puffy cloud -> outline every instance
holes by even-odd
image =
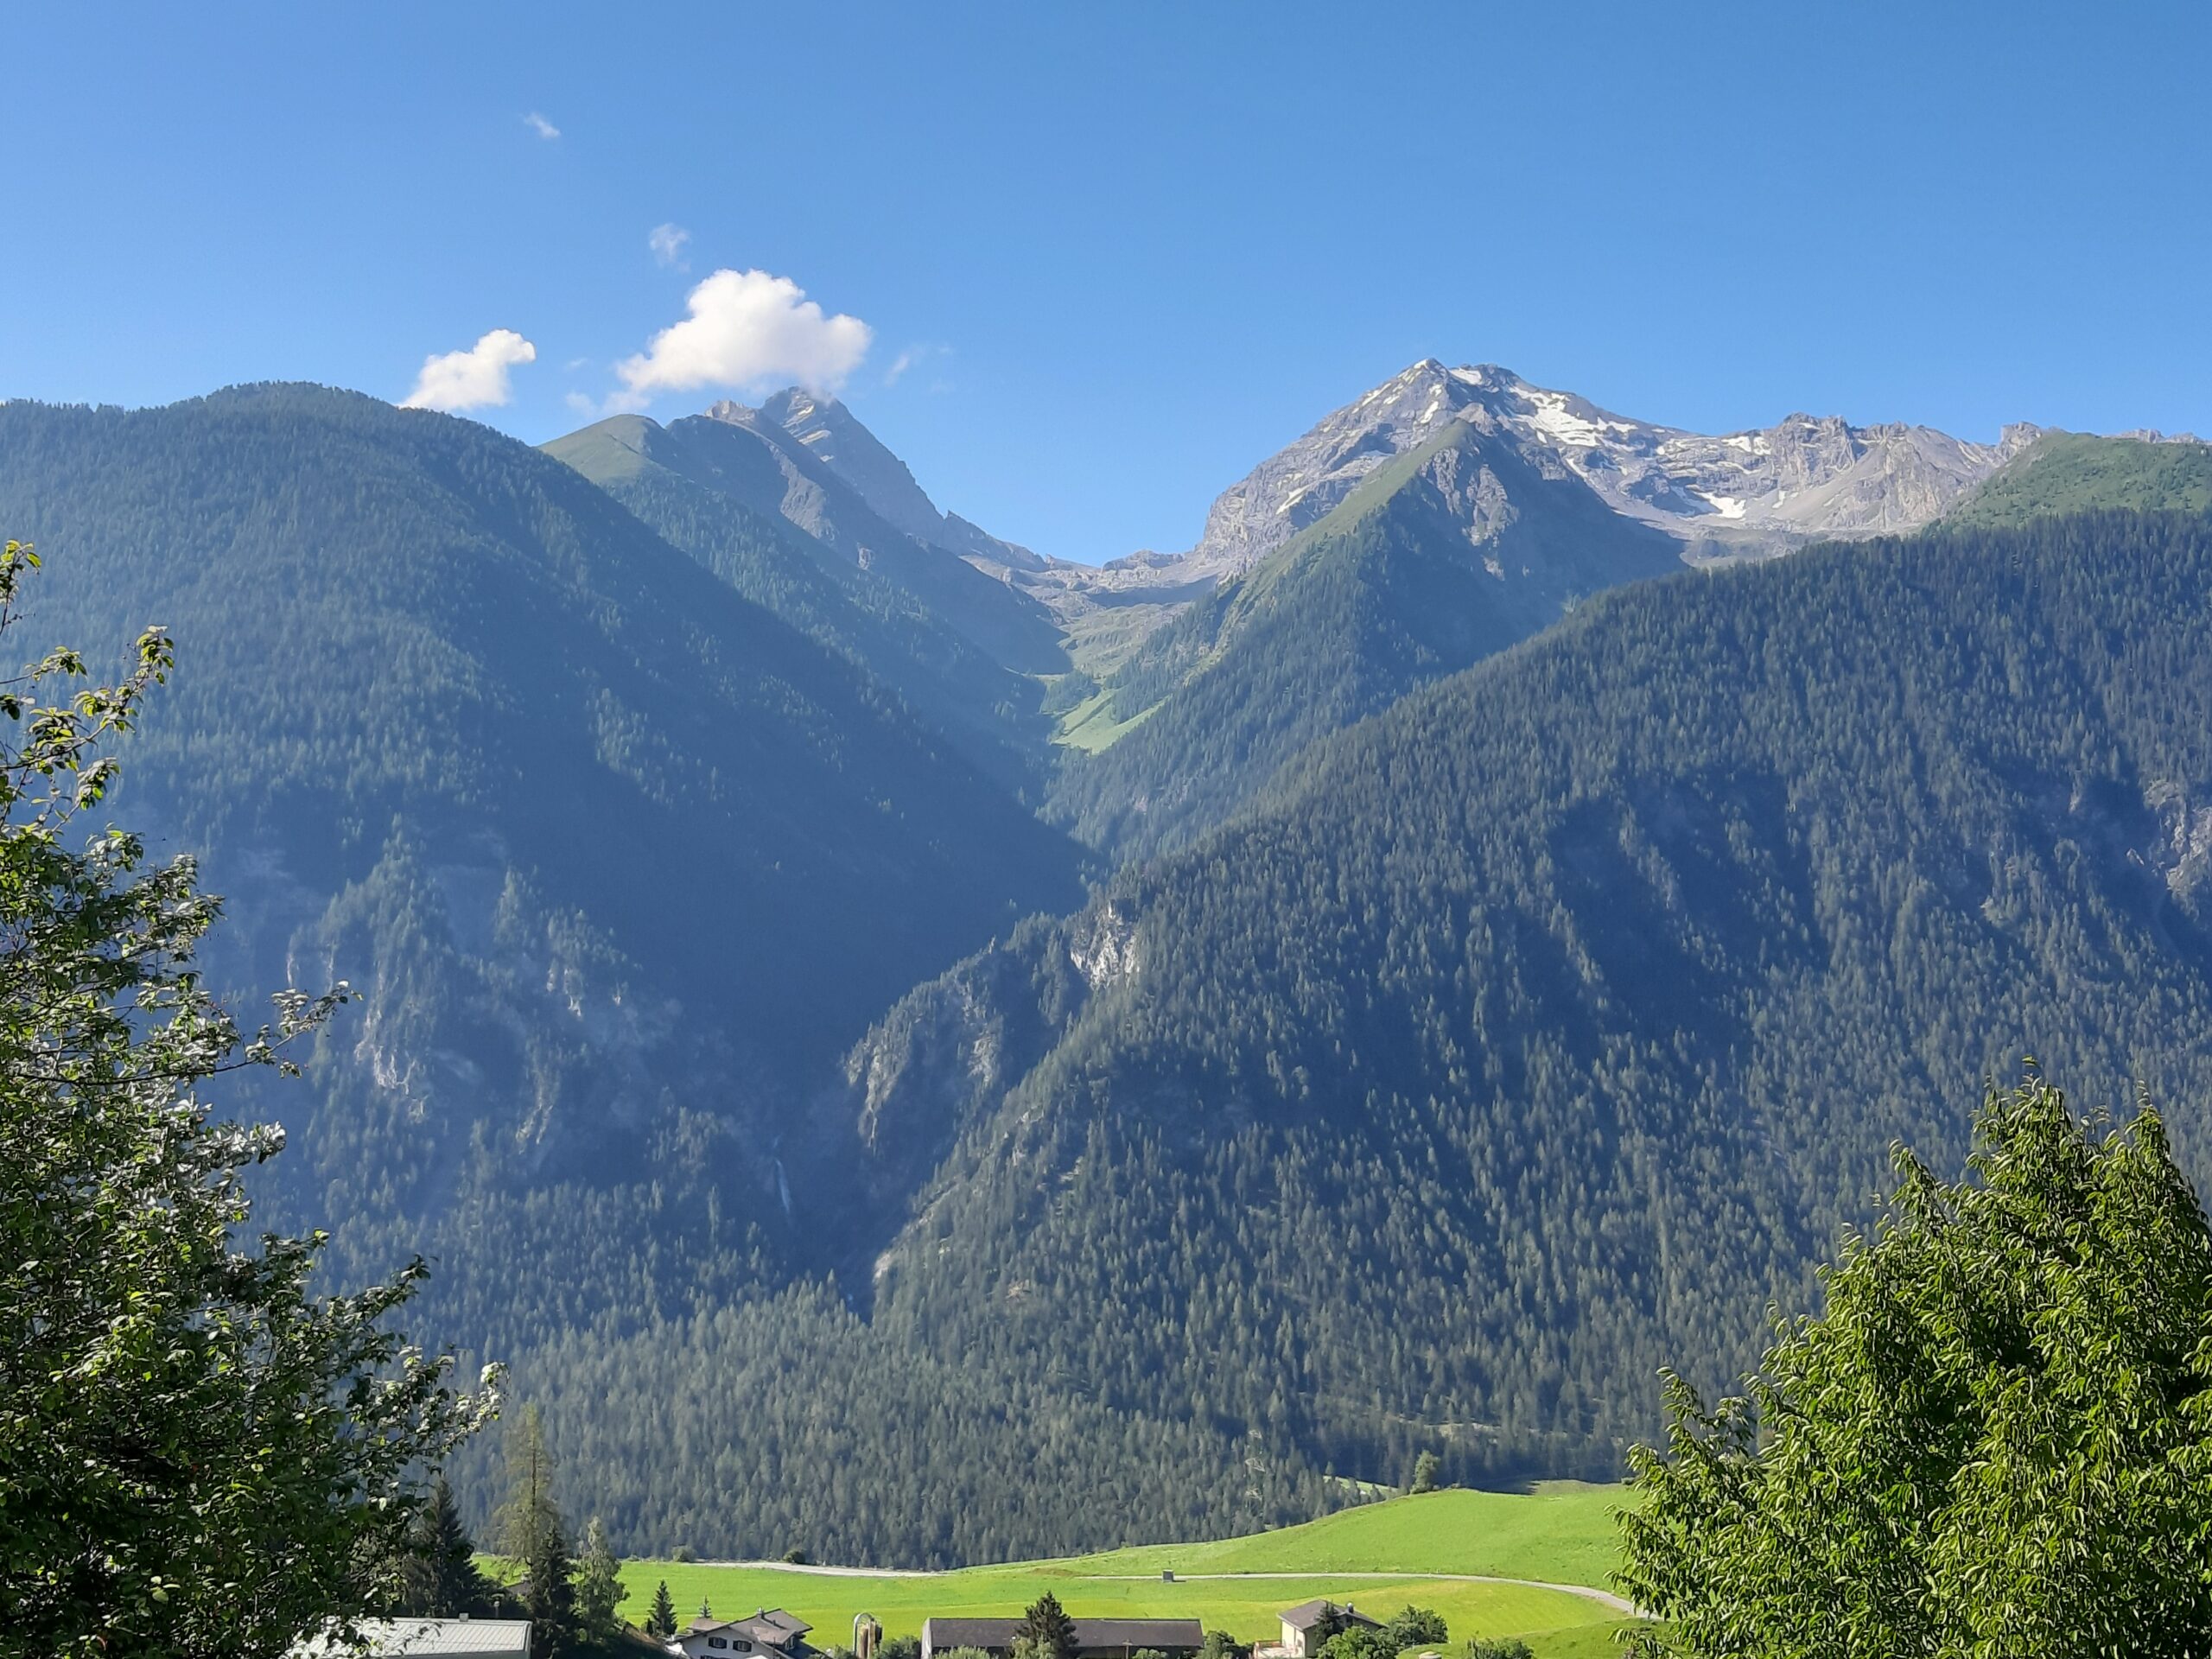
[[[470,349],[427,356],[412,391],[400,406],[450,411],[509,403],[511,395],[510,372],[514,365],[533,362],[537,354],[534,344],[512,329],[496,329],[484,334]]]
[[[826,316],[794,282],[761,270],[718,270],[695,287],[688,297],[689,317],[655,334],[645,350],[615,365],[620,377],[636,397],[710,386],[741,388],[780,380],[794,381],[821,391],[834,391],[862,360],[874,338],[868,325],[848,315]]]
[[[683,250],[690,238],[690,231],[671,223],[664,223],[657,226],[649,233],[648,245],[657,262],[663,266],[676,266],[679,264]]]
[[[561,130],[540,112],[532,111],[522,118],[524,123],[541,139],[549,141],[556,140],[561,137]]]

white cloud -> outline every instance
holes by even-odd
[[[508,403],[511,396],[510,371],[515,365],[532,362],[537,355],[535,345],[515,331],[498,328],[483,334],[472,348],[426,357],[414,389],[400,406],[451,411]]]
[[[582,392],[572,390],[564,394],[564,402],[570,410],[580,414],[593,415],[597,412],[597,405],[589,396]]]
[[[951,347],[940,344],[919,343],[901,350],[884,373],[882,383],[886,388],[894,385],[912,369],[933,358],[950,356]]]
[[[648,245],[657,262],[663,266],[680,266],[683,250],[690,238],[690,231],[671,223],[664,223],[657,226],[649,233]]]
[[[834,391],[862,360],[874,338],[868,325],[848,315],[828,315],[791,280],[757,270],[719,270],[695,287],[686,300],[690,316],[656,334],[645,351],[615,365],[629,391],[641,397],[663,391],[684,391],[711,385],[742,388],[775,380],[791,380],[821,391]]]
[[[556,140],[561,137],[561,130],[540,112],[532,111],[522,118],[523,121],[539,138],[549,141]]]

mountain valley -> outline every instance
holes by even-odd
[[[2008,430],[1996,444],[1806,416],[1713,438],[1630,420],[1496,369],[1421,362],[1332,414],[1221,495],[1191,552],[1084,568],[1008,543],[944,510],[842,403],[800,390],[665,422],[620,414],[534,450],[474,423],[308,386],[249,386],[149,411],[0,405],[0,529],[41,546],[28,629],[108,661],[149,620],[180,639],[180,671],[130,746],[117,812],[234,897],[213,974],[242,1000],[345,978],[365,994],[321,1038],[302,1082],[239,1090],[238,1109],[283,1117],[296,1147],[261,1198],[272,1219],[331,1225],[342,1271],[434,1256],[422,1333],[507,1362],[563,1446],[564,1500],[632,1546],[931,1566],[1095,1548],[1146,1528],[1214,1537],[1313,1516],[1433,1452],[1451,1479],[1608,1478],[1654,1421],[1659,1365],[1720,1382],[1756,1355],[1762,1301],[1802,1305],[1824,1247],[1863,1215],[1897,1136],[1949,1158],[1980,1082],[2033,1053],[2089,1090],[2139,1077],[2164,1101],[2190,1167],[2212,1169],[2198,1030],[2212,1008],[2209,465],[2199,443]],[[493,1486],[487,1450],[455,1465],[472,1515]]]

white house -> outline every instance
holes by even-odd
[[[1379,1629],[1380,1622],[1357,1611],[1350,1602],[1340,1605],[1318,1599],[1280,1612],[1281,1639],[1280,1651],[1289,1659],[1309,1659],[1309,1654],[1318,1653],[1325,1639],[1314,1639],[1317,1630],[1331,1634],[1357,1625]]]
[[[723,1620],[702,1615],[670,1642],[670,1652],[687,1656],[687,1659],[750,1659],[760,1655],[770,1659],[805,1659],[816,1651],[803,1640],[811,1626],[781,1609],[760,1609],[750,1617]]]

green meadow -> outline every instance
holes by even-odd
[[[818,1646],[846,1644],[855,1614],[872,1614],[890,1635],[917,1633],[930,1616],[1013,1616],[1048,1589],[1076,1616],[1191,1617],[1248,1641],[1275,1637],[1279,1610],[1316,1597],[1351,1602],[1380,1617],[1410,1603],[1442,1613],[1455,1641],[1475,1636],[1522,1636],[1543,1659],[1577,1659],[1607,1652],[1620,1614],[1599,1601],[1537,1585],[1471,1582],[1441,1574],[1486,1575],[1603,1587],[1614,1560],[1613,1511],[1624,1500],[1622,1488],[1557,1484],[1522,1495],[1452,1491],[1373,1503],[1280,1531],[1207,1543],[1141,1546],[1078,1557],[925,1573],[835,1574],[772,1565],[729,1566],[648,1560],[625,1563],[626,1616],[640,1618],[658,1581],[666,1580],[680,1617],[688,1619],[707,1604],[723,1617],[780,1605],[811,1623]]]
[[[1527,1494],[1450,1490],[1366,1504],[1277,1531],[1200,1544],[1144,1546],[1080,1558],[1069,1566],[1090,1573],[1379,1572],[1482,1574],[1605,1586],[1618,1559],[1614,1513],[1627,1498],[1624,1486],[1547,1482]]]

